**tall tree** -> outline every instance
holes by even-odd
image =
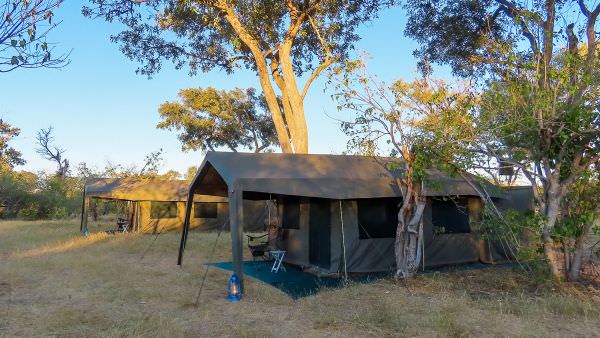
[[[8,169],[12,169],[15,165],[22,165],[26,162],[23,160],[21,152],[17,151],[12,147],[8,145],[12,138],[19,136],[20,130],[21,129],[13,127],[9,124],[0,119],[0,170],[8,168]]]
[[[53,45],[47,42],[47,36],[59,23],[54,20],[54,13],[63,0],[4,0],[0,5],[0,72],[8,72],[20,68],[60,68],[68,63],[68,54],[55,55]]]
[[[49,128],[39,130],[36,137],[37,145],[36,152],[41,155],[44,159],[55,162],[57,168],[56,172],[56,176],[63,179],[67,177],[69,172],[69,161],[64,157],[65,149],[59,147],[53,144],[54,142],[54,137],[52,133],[54,129],[51,125]]]
[[[313,81],[333,63],[346,59],[354,43],[359,39],[356,29],[360,24],[374,18],[380,9],[395,1],[359,0],[287,0],[283,1],[223,0],[206,1],[162,0],[135,1],[127,0],[90,0],[93,6],[83,8],[84,15],[92,17],[102,17],[109,21],[117,20],[126,25],[128,29],[113,37],[113,41],[120,43],[122,51],[130,58],[142,62],[141,73],[150,75],[158,71],[164,59],[172,61],[178,69],[187,64],[191,74],[216,68],[232,73],[241,66],[256,72],[275,126],[281,147],[284,152],[308,153],[308,135],[304,107],[304,100]],[[276,89],[283,100],[283,109],[279,106]],[[300,76],[307,74],[304,85],[299,84]]]
[[[179,131],[179,138],[183,145],[183,150],[215,150],[215,148],[224,146],[235,152],[241,147],[257,152],[266,151],[271,145],[277,145],[277,138],[274,125],[268,113],[264,97],[256,95],[255,89],[234,89],[230,91],[220,91],[210,87],[205,89],[199,88],[184,89],[179,92],[180,102],[165,102],[159,107],[159,112],[163,121],[158,124],[159,128]]]
[[[559,279],[567,269],[559,258],[557,241],[553,234],[564,218],[564,199],[576,185],[574,183],[587,171],[598,167],[600,155],[600,64],[598,60],[599,47],[596,33],[600,4],[589,4],[585,0],[569,1],[515,1],[497,0],[431,1],[407,0],[409,18],[406,33],[421,43],[422,48],[416,52],[423,60],[449,64],[456,74],[467,76],[475,75],[487,83],[478,120],[482,138],[473,144],[473,151],[495,158],[519,168],[535,188],[538,211],[543,215],[542,234],[545,252],[553,274]]]
[[[472,108],[473,98],[469,92],[456,90],[442,81],[431,80],[427,76],[409,83],[401,80],[397,81],[391,86],[386,85],[367,73],[361,62],[347,63],[349,67],[341,71],[337,68],[336,85],[337,93],[333,96],[340,103],[338,108],[354,115],[354,120],[342,123],[342,130],[350,136],[349,149],[359,149],[363,152],[372,155],[383,149],[389,151],[389,155],[399,158],[398,163],[389,169],[398,172],[397,184],[402,194],[402,200],[398,215],[398,223],[395,242],[396,274],[397,278],[410,278],[416,273],[421,257],[423,231],[421,222],[426,202],[423,189],[424,183],[430,180],[426,170],[432,167],[451,170],[456,174],[457,167],[448,166],[448,162],[455,162],[461,158],[458,145],[464,142],[462,138],[468,139],[473,132],[472,123],[467,112]]]

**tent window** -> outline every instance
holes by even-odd
[[[211,219],[217,218],[218,212],[218,204],[215,202],[195,202],[194,205],[194,218],[213,218]]]
[[[432,202],[432,223],[435,234],[470,233],[468,202],[466,198],[457,198],[453,199],[448,199],[444,200],[440,199],[434,199]]]
[[[155,202],[151,202],[151,207],[150,218],[152,219],[177,218],[177,202]]]
[[[300,229],[300,198],[296,196],[283,196],[282,201],[283,205],[282,224],[282,228],[287,229]]]
[[[395,237],[398,220],[397,216],[400,200],[395,198],[375,198],[371,199],[358,199],[357,202],[358,215],[359,239],[384,238],[393,238]]]

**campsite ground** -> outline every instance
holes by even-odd
[[[103,337],[142,336],[155,337],[210,336],[261,337],[334,336],[589,336],[600,335],[600,289],[591,286],[557,285],[541,281],[516,269],[496,267],[476,270],[460,270],[422,275],[404,285],[386,279],[370,284],[359,284],[340,289],[332,289],[294,301],[278,290],[254,280],[247,281],[247,295],[242,302],[228,303],[224,296],[228,275],[226,271],[211,267],[197,308],[194,303],[206,262],[216,237],[216,233],[191,233],[183,269],[175,265],[180,235],[173,233],[159,235],[152,246],[155,236],[130,234],[113,236],[98,234],[85,238],[79,236],[76,222],[0,222],[0,336],[66,336]],[[217,241],[215,260],[230,260],[229,239],[227,233]]]

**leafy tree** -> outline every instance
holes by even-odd
[[[575,182],[586,172],[598,167],[600,143],[600,64],[598,60],[597,18],[600,13],[600,3],[591,6],[584,1],[544,1],[540,2],[495,0],[435,1],[408,0],[409,22],[405,31],[423,45],[417,53],[423,60],[449,64],[457,75],[477,75],[485,87],[481,106],[476,117],[481,133],[479,139],[472,144],[472,151],[509,164],[519,169],[535,188],[537,209],[545,219],[541,230],[546,256],[555,277],[561,279],[564,264],[559,255],[559,243],[553,235],[564,217],[564,200],[576,186]]]
[[[171,60],[178,69],[187,64],[191,74],[196,74],[198,70],[205,72],[215,68],[231,73],[243,66],[256,72],[275,126],[281,147],[284,152],[308,153],[308,136],[304,108],[304,100],[313,81],[326,69],[336,62],[346,59],[354,43],[359,39],[355,29],[361,24],[375,17],[379,10],[395,1],[357,0],[296,0],[274,1],[226,0],[205,1],[163,0],[133,1],[125,0],[90,0],[92,7],[83,8],[84,15],[91,17],[102,17],[108,21],[118,20],[128,28],[112,38],[129,58],[142,62],[141,73],[150,75],[160,70],[163,60]],[[280,92],[283,103],[283,113],[278,102],[276,90]],[[299,84],[300,76],[308,74],[304,85]]]
[[[56,176],[43,173],[34,173],[22,171],[12,171],[10,172],[0,172],[0,218],[46,219],[71,217],[77,215],[81,208],[81,189],[78,178],[68,177],[64,179]]]
[[[423,192],[423,184],[429,180],[426,169],[434,167],[444,169],[455,174],[466,175],[458,167],[447,165],[461,158],[457,145],[463,142],[462,137],[468,138],[473,132],[472,124],[467,113],[473,106],[473,96],[467,91],[456,90],[444,82],[431,80],[427,76],[409,83],[399,80],[391,86],[387,86],[368,74],[361,62],[347,63],[347,69],[338,68],[334,77],[337,93],[333,96],[339,103],[339,109],[352,113],[355,118],[351,121],[342,123],[342,130],[351,137],[348,148],[362,150],[365,154],[374,155],[382,146],[389,150],[389,155],[400,157],[396,165],[389,169],[398,173],[397,183],[402,194],[402,202],[398,215],[398,225],[396,235],[395,250],[397,270],[395,275],[400,278],[409,278],[415,274],[421,259],[421,239],[423,232],[421,221],[426,202]]]
[[[16,216],[20,210],[24,208],[29,202],[31,193],[36,189],[37,177],[34,173],[22,172],[6,171],[0,170],[0,218],[11,218]]]
[[[20,68],[60,68],[68,63],[67,59],[68,55],[55,56],[53,46],[46,41],[47,34],[59,24],[54,19],[54,12],[62,2],[62,0],[4,0],[4,4],[0,4],[0,72],[8,72]]]
[[[0,171],[6,170],[10,170],[15,167],[13,166],[26,164],[22,157],[21,152],[20,152],[9,146],[10,140],[19,135],[21,129],[13,127],[9,124],[0,119]]]
[[[160,176],[158,172],[163,163],[163,148],[145,155],[142,166],[134,165],[125,165],[108,161],[105,164],[103,168],[89,167],[84,161],[77,166],[77,175],[80,179],[82,188],[85,181],[89,178],[100,178],[104,177],[111,178],[121,178],[130,177],[147,178]],[[165,174],[169,177],[172,176],[181,176],[177,173],[172,171]]]
[[[277,137],[272,120],[266,111],[266,105],[263,97],[256,96],[255,89],[222,91],[210,87],[206,89],[194,88],[181,90],[179,94],[181,102],[167,102],[160,105],[159,112],[163,121],[158,124],[158,128],[180,131],[179,138],[183,145],[183,150],[215,150],[215,148],[225,146],[235,152],[240,147],[248,148],[256,152],[261,152],[277,144]]]
[[[598,172],[586,171],[574,181],[573,186],[563,200],[563,209],[564,214],[555,230],[554,228],[552,234],[554,238],[559,239],[563,246],[565,261],[565,266],[569,280],[579,280],[586,250],[585,245],[586,236],[594,230],[597,234],[600,230],[600,226],[597,222],[600,218],[600,178]]]
[[[184,175],[184,179],[188,181],[192,181],[195,177],[198,170],[198,167],[194,166],[190,166],[192,167],[189,167]]]
[[[560,243],[554,235],[568,213],[563,200],[577,189],[577,182],[585,173],[598,167],[600,155],[599,151],[600,139],[600,101],[598,97],[600,81],[596,70],[589,69],[582,61],[588,57],[566,51],[561,57],[556,58],[549,70],[549,75],[541,87],[533,65],[493,82],[483,97],[479,120],[481,129],[480,142],[474,143],[473,151],[496,157],[520,169],[533,186],[539,213],[544,215],[545,221],[541,229],[545,250],[554,275],[560,277],[563,270],[573,278],[579,274],[568,270],[578,265],[565,266],[558,252]],[[585,193],[593,196],[592,185],[583,185],[584,189],[591,189]],[[600,66],[596,59],[594,68]]]
[[[36,152],[41,155],[44,159],[55,162],[57,166],[56,176],[60,178],[66,178],[69,173],[70,165],[68,159],[64,158],[65,149],[61,148],[57,146],[53,145],[54,139],[52,134],[53,130],[53,126],[47,127],[49,128],[39,130],[36,137],[38,148],[36,148]]]
[[[142,168],[138,172],[137,176],[146,177],[152,177],[158,175],[158,171],[164,160],[163,155],[164,151],[161,147],[158,151],[152,152],[145,156],[144,161]]]
[[[168,180],[178,180],[182,178],[182,174],[175,170],[170,170],[162,174],[157,176],[161,179]]]

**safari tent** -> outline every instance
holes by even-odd
[[[287,251],[284,261],[319,275],[334,275],[344,271],[351,273],[380,272],[394,269],[394,240],[401,194],[394,179],[401,173],[390,169],[391,158],[332,155],[260,154],[208,152],[189,190],[188,199],[192,203],[198,195],[229,198],[234,272],[241,277],[242,273],[243,232],[246,226],[244,201],[275,199],[278,203],[278,214],[283,232],[278,244],[279,248]],[[515,207],[502,201],[510,200],[512,194],[488,183],[472,183],[458,177],[452,177],[435,170],[428,170],[429,182],[424,188],[427,204],[423,218],[424,240],[424,266],[431,266],[471,262],[492,262],[511,259],[511,255],[501,245],[480,239],[479,231],[482,203],[476,190],[483,188],[501,208]],[[187,209],[178,262],[181,264],[187,236],[187,230],[192,224],[193,211],[189,203]],[[527,191],[523,190],[523,201],[527,201]],[[528,208],[521,204],[520,209]]]
[[[189,183],[188,181],[180,180],[146,179],[134,178],[98,178],[87,180],[84,190],[81,232],[88,228],[88,214],[91,199],[117,200],[126,202],[130,227],[130,231],[145,233],[158,233],[181,230],[184,222]],[[199,195],[195,197],[189,224],[191,229],[208,230],[214,230],[222,228],[228,228],[227,224],[229,215],[227,197],[204,195]],[[249,213],[249,228],[260,231],[264,227],[261,222],[260,214],[265,207],[256,203],[247,203],[246,208]]]

